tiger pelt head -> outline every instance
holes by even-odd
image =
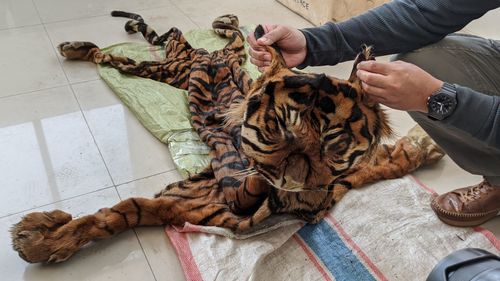
[[[350,79],[343,80],[321,74],[302,73],[287,69],[277,47],[267,47],[272,56],[272,63],[254,83],[245,100],[232,106],[228,113],[228,120],[235,125],[241,125],[241,146],[245,155],[253,160],[255,170],[274,187],[292,191],[318,189],[326,189],[334,184],[336,180],[352,171],[358,163],[367,158],[382,138],[391,134],[386,116],[379,106],[369,101],[362,88],[360,80],[356,76],[356,65],[361,61],[375,59],[371,56],[370,48],[364,48],[356,59]],[[260,33],[257,27],[256,36]]]

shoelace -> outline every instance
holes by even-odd
[[[480,184],[469,189],[465,192],[460,192],[459,195],[460,200],[464,203],[468,203],[469,202],[474,201],[480,198],[482,194],[488,193],[488,192],[493,189],[485,182],[480,183]]]

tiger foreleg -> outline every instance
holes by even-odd
[[[383,144],[378,146],[370,159],[361,163],[356,167],[354,172],[348,175],[338,182],[348,183],[352,187],[359,187],[379,180],[396,178],[401,177],[415,170],[421,166],[435,163],[441,159],[445,154],[443,150],[417,125],[409,131],[407,135],[401,138],[394,145]]]
[[[21,258],[31,263],[52,263],[65,261],[85,245],[94,240],[107,238],[137,226],[150,226],[171,224],[176,225],[182,225],[186,222],[193,224],[216,226],[228,228],[238,232],[248,229],[255,223],[259,222],[271,214],[265,203],[254,215],[245,217],[238,216],[231,212],[225,203],[211,203],[209,196],[205,199],[195,198],[190,199],[171,195],[153,199],[139,198],[132,198],[125,200],[110,208],[103,208],[94,214],[72,219],[71,215],[59,210],[48,212],[34,212],[23,217],[21,221],[12,227],[11,232],[13,246]]]
[[[437,162],[444,157],[445,153],[443,149],[438,146],[432,139],[419,125],[415,125],[407,134],[406,137],[410,139],[415,146],[420,148],[420,152],[425,156],[422,163],[424,165],[433,164]]]
[[[39,262],[50,263],[63,261],[67,259],[85,245],[94,240],[107,238],[136,226],[145,225],[161,225],[171,220],[171,214],[166,210],[169,204],[163,199],[132,198],[121,202],[111,208],[104,208],[93,214],[74,219],[71,215],[59,210],[48,212],[34,212],[23,217],[21,221],[13,226],[11,230],[12,239],[14,248],[24,260],[34,263]]]

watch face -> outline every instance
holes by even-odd
[[[433,97],[432,102],[429,103],[429,108],[431,112],[437,115],[442,116],[446,116],[450,114],[454,109],[455,108],[456,102],[451,96],[444,94],[438,94],[434,96]]]

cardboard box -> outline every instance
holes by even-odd
[[[313,24],[318,26],[330,21],[339,22],[360,14],[370,9],[378,6],[390,1],[391,0],[277,0],[277,1],[303,17]]]

